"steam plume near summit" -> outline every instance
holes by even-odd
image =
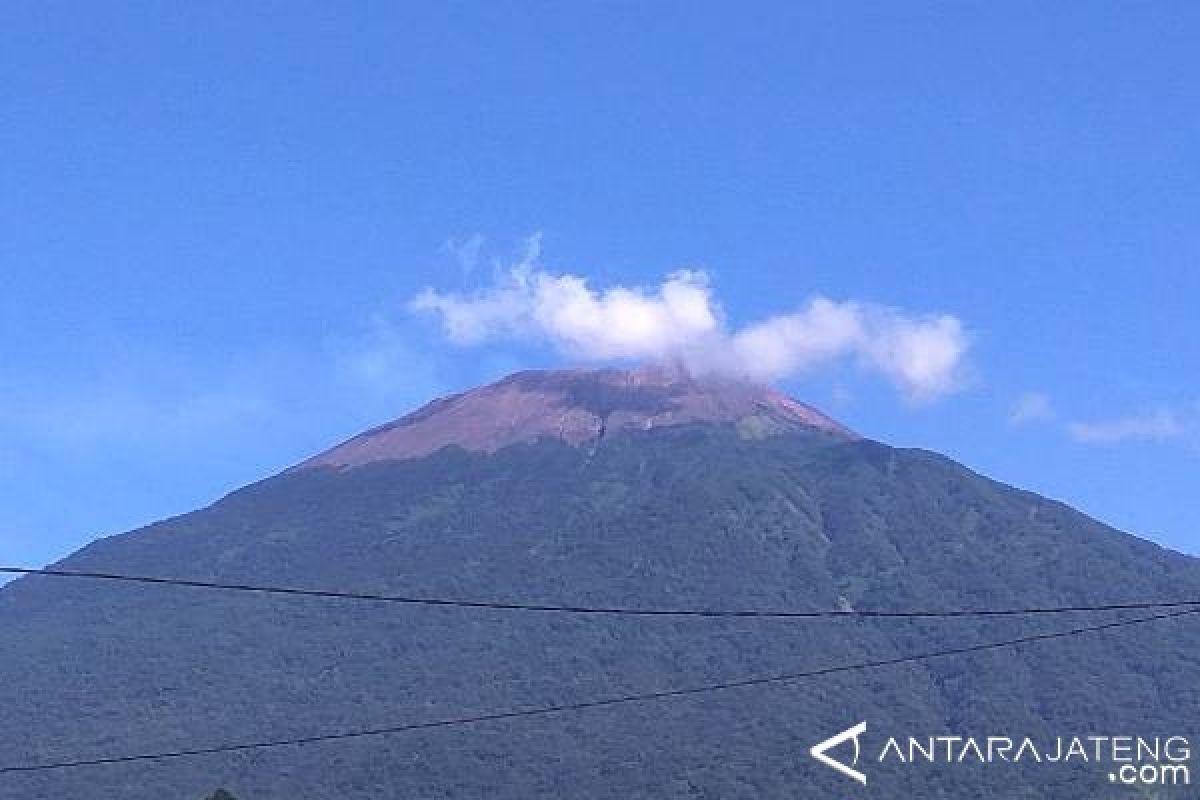
[[[539,247],[535,236],[522,262],[497,274],[492,286],[471,292],[439,292],[429,287],[411,301],[412,310],[435,314],[450,342],[466,347],[492,340],[536,341],[550,344],[568,357],[589,361],[676,360],[692,371],[767,380],[786,378],[847,361],[888,378],[910,401],[927,401],[960,388],[969,339],[961,320],[948,314],[912,314],[895,308],[814,296],[792,311],[735,328],[729,325],[706,272],[691,270],[675,271],[656,286],[616,286],[594,289],[583,276],[549,271],[538,265]]]

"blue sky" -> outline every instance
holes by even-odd
[[[815,296],[916,321],[952,316],[969,344],[950,388],[916,401],[853,353],[780,374],[780,385],[875,439],[942,451],[991,476],[1063,499],[1107,521],[1178,549],[1200,554],[1200,192],[1199,8],[1192,4],[972,4],[760,4],[754,8],[716,3],[290,4],[6,4],[0,15],[0,562],[39,564],[58,558],[91,539],[194,508],[423,401],[521,368],[579,361],[544,335],[487,336],[464,347],[409,303],[425,288],[472,303],[501,288],[538,234],[537,274],[585,278],[591,290],[639,286],[650,300],[675,270],[700,270],[728,332],[802,309]]]

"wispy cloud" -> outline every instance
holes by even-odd
[[[729,327],[708,275],[699,270],[676,270],[656,285],[593,288],[584,276],[549,271],[540,266],[540,240],[533,236],[518,264],[498,274],[494,284],[471,293],[443,292],[428,288],[411,301],[411,309],[436,315],[451,343],[467,346],[499,339],[544,341],[570,357],[589,361],[678,360],[694,371],[741,375],[761,380],[785,378],[845,360],[886,377],[912,401],[929,400],[961,388],[969,339],[962,321],[949,314],[916,314],[868,303],[814,296],[792,311],[736,328]]]
[[[109,386],[78,387],[73,394],[57,393],[22,399],[11,398],[0,411],[0,430],[13,440],[63,451],[87,451],[103,448],[158,447],[165,448],[188,448],[251,433],[272,415],[272,403],[259,392],[243,386],[228,386],[169,394],[161,394]]]
[[[434,360],[428,352],[422,350],[396,321],[381,313],[372,315],[365,326],[353,334],[330,339],[327,343],[327,351],[331,361],[327,368],[333,378],[343,385],[355,404],[398,413],[407,404],[415,404],[427,399],[427,394],[442,390]]]
[[[0,466],[27,453],[74,459],[134,455],[186,460],[252,451],[285,453],[330,444],[339,436],[399,415],[445,388],[438,382],[433,357],[413,343],[402,328],[380,314],[365,324],[303,347],[276,347],[206,358],[138,349],[115,349],[111,359],[95,371],[63,370],[52,376],[0,372]]]
[[[464,278],[470,276],[475,270],[479,263],[482,248],[486,239],[480,234],[474,234],[462,240],[451,238],[445,241],[442,247],[442,251],[451,257],[457,264]]]
[[[1188,431],[1188,426],[1177,413],[1167,409],[1161,409],[1146,414],[1084,422],[1078,421],[1067,424],[1067,432],[1072,439],[1082,444],[1109,445],[1132,441],[1165,441],[1182,438]]]
[[[1010,425],[1019,426],[1052,420],[1056,417],[1056,412],[1051,398],[1043,392],[1032,391],[1022,394],[1012,406],[1008,418]]]

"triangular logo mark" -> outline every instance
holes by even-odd
[[[849,740],[854,740],[854,756],[852,765],[856,767],[860,756],[860,747],[859,736],[865,733],[867,726],[865,721],[812,747],[810,753],[814,759],[834,769],[844,775],[864,785],[867,783],[866,775],[834,759],[827,754],[828,751]]]

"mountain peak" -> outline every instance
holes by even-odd
[[[849,439],[858,438],[854,433],[815,409],[769,387],[738,380],[691,374],[680,366],[652,365],[629,370],[599,369],[531,370],[514,373],[496,382],[466,392],[441,398],[395,421],[363,433],[303,463],[300,468],[328,466],[344,469],[378,461],[420,458],[448,446],[490,453],[510,445],[552,437],[578,447],[620,430],[641,430],[692,423],[739,425],[756,436],[805,429]]]

